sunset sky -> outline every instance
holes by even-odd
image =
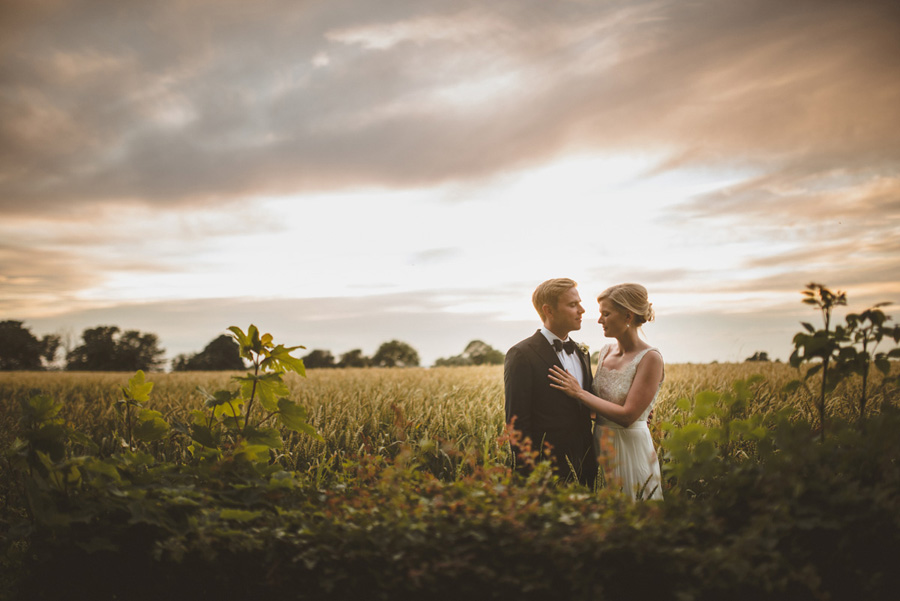
[[[168,357],[200,350],[229,326],[255,324],[281,342],[342,353],[358,347],[371,356],[382,342],[397,338],[417,348],[424,364],[459,353],[476,337],[503,351],[541,325],[529,299],[536,284],[552,276],[576,279],[587,310],[584,328],[573,337],[597,349],[604,343],[594,297],[607,286],[631,280],[647,286],[658,318],[643,329],[668,362],[740,361],[759,350],[786,360],[801,320],[818,322],[816,313],[800,303],[803,286],[813,280],[847,291],[851,309],[862,310],[879,301],[900,302],[900,2],[864,0],[493,0],[486,2],[411,0],[162,0],[153,2],[6,0],[0,4],[0,319],[22,320],[37,335],[60,333],[76,344],[83,329],[106,324],[158,334]]]

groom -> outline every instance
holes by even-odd
[[[592,378],[589,356],[578,347],[568,336],[570,332],[580,329],[584,309],[574,281],[565,277],[546,281],[537,287],[532,297],[533,303],[544,325],[534,335],[516,344],[507,352],[504,366],[505,410],[507,424],[515,417],[514,428],[532,440],[533,450],[542,450],[544,442],[551,444],[553,471],[565,480],[575,479],[592,489],[597,473],[597,464],[592,443],[592,425],[589,410],[562,392],[550,387],[548,376],[550,366],[557,365],[573,374],[586,389],[590,389]]]

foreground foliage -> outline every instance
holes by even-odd
[[[865,415],[858,419],[857,390],[846,383],[829,402],[829,437],[820,440],[815,401],[784,386],[795,374],[788,365],[670,366],[652,430],[661,443],[666,501],[632,504],[614,488],[592,491],[555,482],[548,469],[539,468],[525,481],[511,471],[503,424],[501,371],[491,367],[421,370],[326,370],[305,374],[291,352],[253,329],[233,332],[253,370],[246,374],[154,374],[152,383],[137,373],[123,386],[122,374],[24,374],[0,379],[0,417],[5,455],[0,484],[3,547],[1,592],[12,598],[63,598],[76,588],[98,599],[323,598],[405,598],[734,599],[891,599],[900,584],[892,562],[900,553],[900,422],[894,381],[874,373]]]

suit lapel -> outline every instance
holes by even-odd
[[[552,346],[548,342],[539,329],[530,339],[530,346],[535,352],[549,367],[554,365],[562,367],[558,357]]]
[[[549,366],[557,365],[561,368],[563,367],[556,353],[543,335],[539,329],[530,339],[530,346],[539,357]],[[582,366],[584,377],[584,381],[583,385],[586,390],[590,390],[592,384],[593,376],[590,363],[590,357],[579,348],[576,351]]]
[[[593,376],[591,369],[590,354],[583,352],[580,345],[578,345],[577,351],[583,370],[585,383],[584,386],[586,390],[590,390],[592,384]]]

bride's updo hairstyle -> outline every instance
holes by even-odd
[[[621,311],[633,313],[634,317],[634,326],[639,327],[645,323],[653,320],[655,316],[652,305],[648,300],[647,290],[644,286],[633,283],[624,283],[612,286],[603,291],[597,298],[598,303],[607,299],[614,303]]]

